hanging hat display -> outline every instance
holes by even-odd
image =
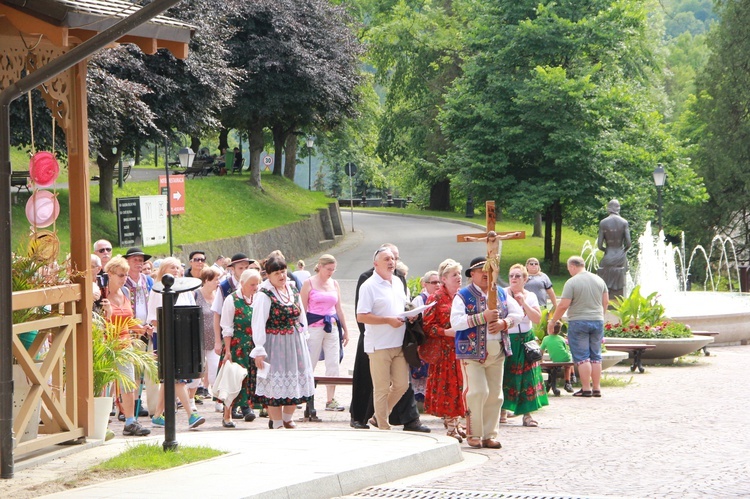
[[[29,175],[32,181],[39,187],[50,187],[58,178],[60,170],[59,163],[52,152],[41,151],[34,154],[30,160],[29,169]]]
[[[26,204],[25,210],[27,218],[32,226],[37,227],[47,227],[53,224],[59,215],[60,207],[55,195],[51,191],[38,190],[31,195]]]
[[[28,256],[43,264],[49,264],[58,258],[60,244],[59,239],[55,233],[47,230],[38,230],[31,234],[28,250]]]

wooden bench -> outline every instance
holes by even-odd
[[[720,332],[701,331],[692,331],[692,335],[714,337],[720,334],[718,333]],[[703,352],[705,356],[710,356],[710,352],[708,350],[708,345],[702,347]]]
[[[11,188],[16,187],[17,189],[17,194],[20,194],[21,189],[26,189],[30,195],[29,182],[30,184],[29,175],[29,171],[11,171]]]
[[[555,396],[560,396],[560,391],[557,387],[557,382],[558,378],[564,379],[564,369],[575,365],[571,362],[558,362],[544,361],[540,364],[541,370],[548,373],[548,378],[546,382],[546,392],[551,390]]]
[[[649,350],[655,349],[656,345],[640,344],[607,344],[606,347],[607,350],[627,352],[629,353],[629,358],[633,359],[633,363],[630,369],[633,373],[637,368],[641,374],[646,371],[642,364],[642,353]]]
[[[316,388],[318,384],[325,385],[353,385],[353,380],[352,376],[315,376],[314,381]],[[304,417],[300,420],[308,422],[320,422],[321,420],[316,415],[314,395],[307,404],[304,413]]]

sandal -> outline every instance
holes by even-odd
[[[592,392],[592,396],[595,397],[600,398],[601,396],[601,391],[599,390],[593,390]]]
[[[538,427],[538,423],[534,420],[530,414],[525,414],[523,417],[523,426],[528,427]]]
[[[501,411],[501,413],[499,421],[500,424],[508,423],[508,418],[507,411]]]
[[[573,393],[573,396],[576,397],[592,397],[592,391],[579,390],[578,392]]]

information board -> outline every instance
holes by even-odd
[[[118,233],[119,247],[125,247],[142,246],[141,217],[141,206],[138,197],[129,197],[125,198],[116,198],[117,210]]]
[[[141,227],[142,231],[142,246],[146,247],[166,243],[168,230],[167,227],[167,197],[162,195],[157,195],[153,196],[140,196]]]

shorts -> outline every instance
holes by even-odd
[[[135,386],[135,371],[134,366],[131,362],[127,364],[118,364],[117,367],[118,369],[124,376],[132,381]],[[125,393],[130,393],[136,390],[137,385],[130,389],[126,389],[126,387],[121,386],[121,390]]]
[[[571,320],[568,324],[568,341],[573,360],[576,365],[589,361],[593,363],[601,363],[601,349],[604,333],[604,321]]]

